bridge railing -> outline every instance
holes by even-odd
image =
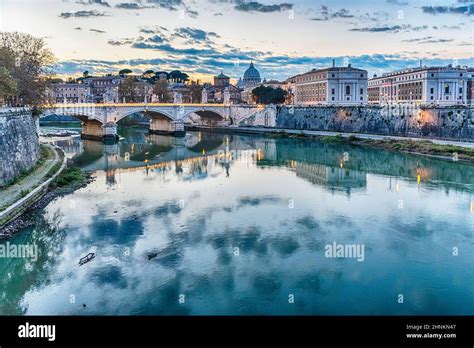
[[[143,106],[152,107],[175,107],[179,106],[194,107],[219,107],[236,106],[240,106],[237,104],[214,104],[180,103],[57,103],[52,106],[57,108],[72,107],[145,107]]]
[[[199,103],[55,103],[52,107],[57,108],[89,107],[176,107],[180,106],[189,107],[205,107],[209,108],[216,107],[243,107],[262,108],[266,105],[254,104],[219,104],[209,103],[205,104]],[[46,109],[47,108],[52,108],[49,105]]]

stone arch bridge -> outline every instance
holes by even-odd
[[[169,104],[147,103],[101,104],[79,103],[75,104],[56,104],[44,110],[42,118],[53,114],[58,115],[72,116],[81,120],[83,126],[82,133],[83,137],[92,139],[107,138],[117,138],[117,122],[133,114],[140,113],[150,118],[150,132],[160,134],[181,135],[185,133],[185,124],[215,127],[232,125],[237,126],[245,123],[247,119],[254,118],[253,124],[258,124],[264,126],[274,126],[276,115],[276,110],[275,106],[218,104]]]

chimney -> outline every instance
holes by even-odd
[[[422,68],[422,60],[420,59],[419,63],[420,61],[420,68]]]
[[[335,59],[333,59],[333,67],[335,67]]]

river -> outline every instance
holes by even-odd
[[[14,236],[8,243],[18,245],[37,245],[38,258],[0,258],[0,314],[51,315],[356,315],[474,315],[474,166],[368,148],[328,143],[312,140],[188,132],[184,139],[149,134],[139,129],[122,131],[124,139],[115,145],[71,138],[56,142],[76,164],[91,172],[95,180],[86,187],[56,199],[43,209],[33,213],[34,225]],[[78,261],[90,252],[96,257],[81,266]],[[327,253],[341,246],[346,247],[343,255]],[[353,246],[353,255],[346,253]]]

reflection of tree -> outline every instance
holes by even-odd
[[[21,314],[25,313],[27,304],[21,304],[21,300],[25,293],[33,288],[38,288],[44,285],[49,281],[51,268],[55,265],[57,260],[63,249],[66,232],[58,228],[61,218],[57,211],[50,222],[44,218],[42,211],[35,213],[32,217],[34,220],[34,226],[23,231],[9,240],[10,244],[22,244],[37,245],[38,251],[38,258],[35,263],[29,259],[15,258],[6,258],[0,259],[0,289],[0,314],[4,315]],[[7,243],[4,240],[2,244]]]
[[[96,161],[101,158],[104,154],[104,147],[102,143],[94,141],[87,140],[83,140],[83,152],[75,155],[72,159],[77,166],[82,167],[92,163]]]
[[[198,153],[202,153],[203,151],[208,152],[209,152],[218,148],[223,144],[224,140],[224,135],[222,134],[205,133],[201,133],[201,135],[198,143],[193,146],[189,147],[189,150]]]
[[[172,150],[172,146],[152,145],[143,147],[142,151],[131,156],[130,159],[132,161],[141,161],[150,160],[161,154],[168,152]]]

